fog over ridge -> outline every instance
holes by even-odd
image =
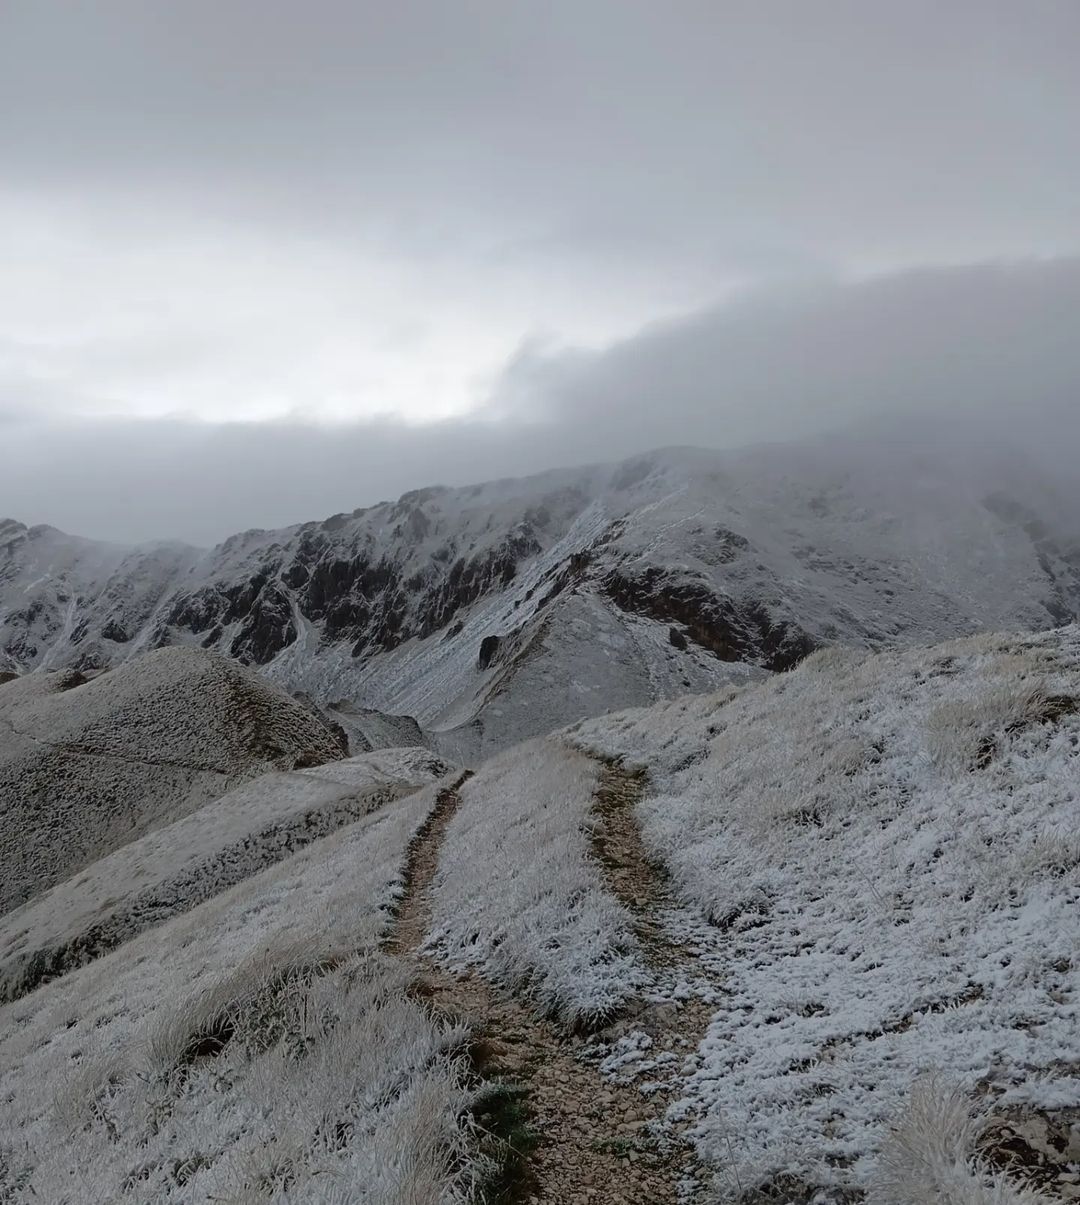
[[[1080,361],[1075,315],[1080,312],[1080,258],[929,269],[847,283],[813,283],[794,290],[766,290],[645,329],[600,351],[527,345],[507,364],[486,405],[475,414],[422,425],[385,419],[334,425],[288,422],[205,424],[180,419],[51,421],[14,407],[0,417],[6,460],[0,508],[28,522],[46,522],[84,534],[127,541],[175,537],[206,545],[247,526],[269,528],[349,510],[431,483],[459,485],[567,465],[615,460],[654,448],[682,444],[727,447],[777,439],[792,440],[848,429],[887,439],[918,439],[922,427],[931,442],[944,427],[972,443],[1013,441],[1028,453],[1065,467],[1080,453],[1077,395]]]
[[[0,7],[0,513],[123,540],[175,536],[205,544],[239,527],[269,527],[347,509],[435,481],[467,482],[683,443],[729,446],[890,422],[894,439],[918,421],[997,432],[1066,459],[1076,387],[1076,280],[1080,241],[1080,7],[1072,0],[911,0],[903,5],[853,1],[553,0],[545,5],[433,0],[241,0],[148,4],[140,0],[9,0]]]

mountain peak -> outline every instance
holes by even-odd
[[[48,531],[46,554],[20,523],[0,562],[0,647],[19,668],[110,665],[162,644],[196,644],[259,666],[289,689],[415,718],[428,729],[462,730],[454,739],[492,748],[604,707],[642,703],[790,667],[815,646],[838,642],[874,647],[923,642],[990,628],[1038,628],[1066,621],[1080,610],[1078,541],[1054,537],[1041,483],[1003,472],[990,492],[970,468],[954,472],[945,450],[893,449],[887,455],[856,439],[728,451],[670,447],[611,463],[461,487],[427,486],[386,502],[283,529],[244,531],[207,552],[172,544],[125,550]]]

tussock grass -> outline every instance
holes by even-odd
[[[379,950],[399,891],[405,852],[435,803],[434,785],[342,830],[78,971],[0,1010],[0,1189],[11,1202],[58,1205],[243,1201],[447,1205],[465,1201],[489,1170],[476,1142],[475,1081],[468,1058],[470,1035],[464,1024],[436,1016],[412,990],[412,969]]]
[[[555,739],[527,743],[491,761],[461,789],[461,802],[445,836],[433,893],[432,945],[451,966],[478,966],[492,981],[526,994],[543,1013],[559,1017],[570,1027],[588,1026],[612,1015],[642,978],[629,913],[605,891],[597,864],[589,857],[588,819],[600,767],[593,760]]]
[[[1015,1184],[1001,1173],[993,1171],[980,1160],[975,1147],[981,1127],[967,1094],[940,1074],[928,1073],[914,1081],[906,1105],[888,1130],[871,1183],[868,1205],[1019,1205],[1050,1205],[1050,1198],[1033,1189]]]
[[[571,739],[601,754],[648,766],[652,790],[637,808],[646,844],[670,869],[675,887],[702,918],[701,943],[726,989],[684,1088],[698,1151],[746,1187],[786,1175],[836,1198],[868,1187],[890,1118],[898,1114],[924,1068],[936,1065],[967,1094],[977,1085],[1003,1104],[1047,1109],[1080,1103],[1070,1066],[1080,1063],[1080,1040],[1072,1005],[1080,988],[1076,902],[1080,871],[1080,715],[1080,628],[1029,636],[982,635],[923,650],[872,655],[840,649],[817,652],[795,671],[744,689],[581,723]],[[1012,1187],[984,1187],[990,1196],[956,1196],[956,1203],[1011,1200]],[[924,1119],[947,1105],[915,1093],[912,1108]],[[917,1193],[894,1204],[954,1199]]]

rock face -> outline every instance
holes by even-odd
[[[290,690],[410,718],[435,733],[452,756],[522,738],[584,715],[789,668],[818,645],[837,642],[874,647],[930,641],[987,628],[1040,628],[1064,622],[1080,612],[1080,541],[1063,528],[1047,490],[1015,469],[881,448],[848,443],[722,453],[670,449],[626,462],[456,489],[433,487],[364,509],[278,531],[247,531],[206,552],[174,545],[124,550],[9,521],[0,524],[0,670],[94,669],[167,644],[197,645],[257,666]]]
[[[346,754],[343,739],[322,719],[238,663],[195,649],[169,648],[146,654],[90,679],[74,669],[30,674],[0,686],[0,914],[76,872],[83,866],[159,826],[174,822],[239,782],[272,770],[291,770],[339,759]]]

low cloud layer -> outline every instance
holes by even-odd
[[[1080,310],[1080,258],[946,268],[754,294],[651,327],[599,351],[525,345],[505,367],[485,406],[470,416],[422,426],[387,420],[329,426],[282,422],[212,424],[168,419],[59,421],[47,411],[0,401],[0,510],[28,522],[48,522],[77,533],[127,541],[171,536],[205,544],[249,526],[273,527],[355,508],[427,483],[456,484],[626,456],[658,446],[684,444],[726,447],[854,429],[879,440],[933,438],[944,427],[963,442],[1014,441],[1027,453],[1070,466],[1080,455],[1080,348],[1075,319]]]

